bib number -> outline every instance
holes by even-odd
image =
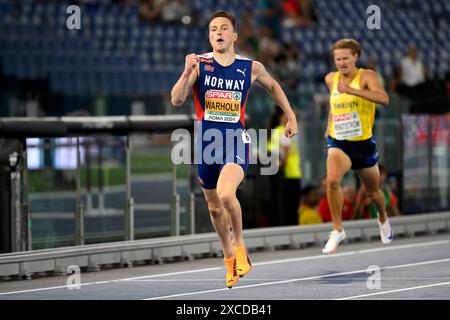
[[[333,122],[335,138],[338,140],[342,140],[359,137],[363,135],[361,123],[358,112],[349,112],[351,113],[346,113],[333,116]]]
[[[241,101],[242,93],[238,91],[212,90],[208,90],[205,94],[205,114],[204,119],[208,121],[222,122],[229,123],[236,123],[240,120],[241,106]]]

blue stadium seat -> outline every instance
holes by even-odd
[[[0,0],[0,56],[5,74],[28,78],[49,75],[52,88],[65,91],[75,90],[81,92],[121,92],[146,94],[167,91],[173,85],[170,70],[175,69],[179,73],[184,61],[184,55],[190,52],[202,53],[210,51],[207,32],[204,27],[182,26],[168,26],[157,24],[149,24],[139,18],[137,5],[111,5],[109,0],[97,0],[95,4],[81,4],[84,15],[82,21],[83,29],[78,32],[70,32],[60,27],[65,25],[67,2],[46,2],[24,1],[19,21],[15,21],[10,14],[10,3],[5,0]],[[307,62],[302,68],[302,77],[318,77],[328,70],[329,50],[332,43],[341,37],[352,37],[361,41],[364,49],[384,66],[383,73],[392,71],[392,67],[404,55],[409,44],[414,42],[423,54],[424,61],[431,66],[443,65],[441,69],[448,69],[448,54],[450,46],[447,17],[450,12],[450,2],[446,0],[425,1],[413,0],[380,0],[375,3],[382,8],[382,29],[374,31],[366,28],[364,19],[370,0],[344,0],[340,2],[324,0],[314,0],[320,24],[311,28],[282,28],[282,41],[296,43],[302,51],[303,62]],[[233,11],[239,16],[243,14],[245,9],[255,10],[254,0],[192,0],[191,7],[200,17],[208,15],[220,7]],[[433,21],[437,16],[438,22],[436,28]],[[154,81],[151,77],[157,77],[160,81]]]

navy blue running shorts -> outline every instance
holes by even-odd
[[[376,147],[376,142],[373,137],[369,139],[360,141],[337,140],[328,135],[327,144],[327,148],[337,148],[341,150],[348,155],[351,160],[352,164],[351,169],[355,170],[359,170],[364,168],[368,168],[374,166],[378,162],[379,156]]]
[[[242,133],[245,129],[237,129],[233,132],[237,135],[230,140],[225,139],[225,133],[223,133],[223,148],[210,148],[213,141],[197,141],[196,144],[197,152],[199,156],[200,163],[197,163],[198,175],[198,180],[203,189],[216,189],[219,176],[221,171],[226,164],[231,163],[235,163],[242,167],[245,173],[248,168],[250,161],[250,141],[243,141],[243,137]]]

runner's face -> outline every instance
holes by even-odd
[[[237,34],[233,28],[230,20],[224,17],[217,17],[210,22],[209,29],[209,40],[213,50],[220,53],[224,53],[229,50],[237,39]]]
[[[349,74],[351,70],[355,69],[355,65],[357,60],[357,55],[352,53],[351,49],[337,49],[335,50],[334,51],[334,58],[335,64],[338,70],[339,71],[343,74]]]

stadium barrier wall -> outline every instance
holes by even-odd
[[[0,254],[0,276],[7,280],[12,276],[18,276],[30,279],[33,275],[42,273],[58,275],[67,274],[67,268],[71,265],[76,265],[86,271],[98,271],[105,267],[117,266],[130,267],[135,264],[150,263],[163,263],[167,260],[179,259],[191,259],[204,256],[221,256],[220,242],[215,233],[200,234],[138,240],[50,249],[4,254]],[[320,246],[325,242],[332,227],[330,223],[313,225],[266,228],[244,230],[244,234],[249,251],[262,250],[273,250],[285,248],[297,249],[307,246]],[[450,233],[450,211],[440,213],[426,213],[410,216],[395,217],[390,220],[396,237],[412,237],[427,234]],[[379,238],[379,230],[376,221],[372,220],[345,221],[344,225],[347,235],[346,241],[369,241]]]

